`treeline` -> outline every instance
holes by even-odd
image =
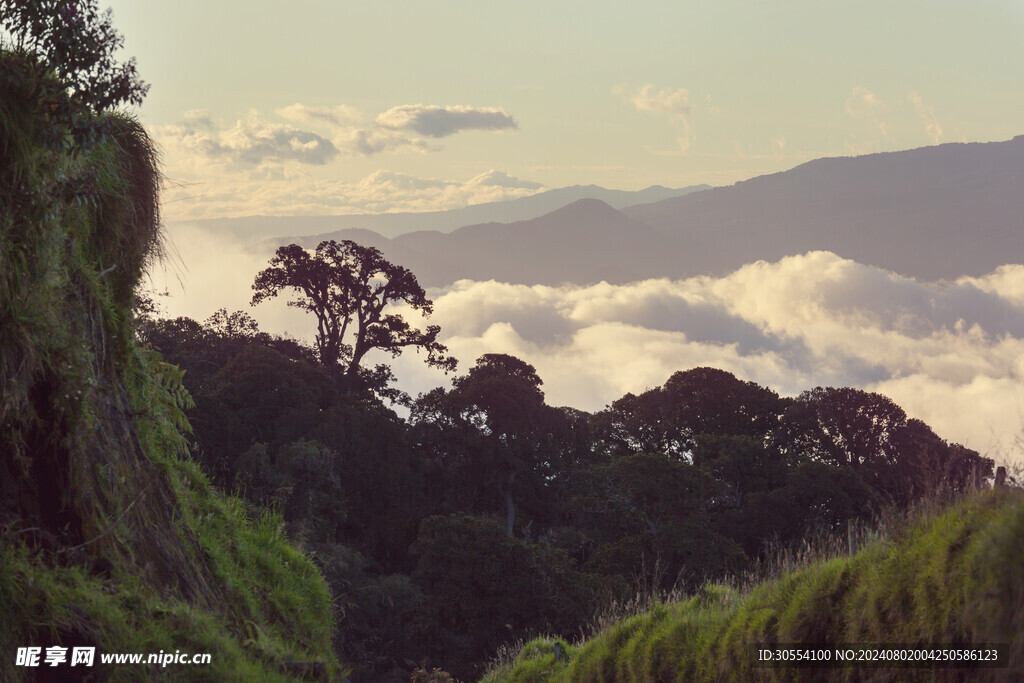
[[[761,560],[769,547],[795,543],[811,532],[841,532],[853,520],[867,520],[884,505],[905,506],[922,497],[951,494],[974,487],[992,474],[993,461],[957,444],[949,444],[884,396],[848,388],[816,388],[791,399],[718,369],[698,368],[674,374],[662,387],[624,396],[596,414],[547,405],[536,369],[511,355],[487,354],[450,384],[408,401],[409,418],[401,418],[371,391],[356,391],[323,368],[314,350],[299,342],[262,333],[248,314],[220,311],[205,322],[143,318],[138,327],[140,339],[182,369],[197,407],[189,414],[195,433],[194,454],[219,487],[242,494],[253,506],[280,510],[294,539],[314,555],[335,592],[338,623],[335,646],[341,660],[358,665],[356,676],[369,680],[407,680],[412,669],[440,667],[463,679],[479,675],[488,658],[502,643],[543,633],[573,636],[610,600],[626,598],[636,587],[693,590],[708,580],[741,572]]]

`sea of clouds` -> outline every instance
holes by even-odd
[[[716,366],[790,396],[816,386],[853,386],[885,394],[947,438],[1004,461],[1024,462],[1019,436],[1024,428],[1024,265],[1006,265],[983,277],[936,283],[924,283],[820,251],[746,265],[725,277],[698,277],[682,280],[654,279],[622,285],[525,286],[494,282],[463,281],[427,292],[436,305],[428,323],[442,326],[442,340],[459,360],[462,373],[483,353],[512,353],[537,367],[549,403],[597,411],[624,394],[662,385],[673,372],[699,366]],[[153,286],[172,295],[161,299],[166,315],[187,315],[202,321],[218,308],[249,311],[266,330],[307,339],[313,335],[313,320],[281,301],[250,308],[251,282],[270,255],[247,250],[196,225],[172,225],[173,258],[153,275]],[[398,358],[381,357],[393,366],[403,388],[414,395],[451,380],[423,364],[414,352]],[[409,321],[426,321],[410,311]]]

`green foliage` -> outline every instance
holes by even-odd
[[[286,542],[280,516],[248,513],[242,501],[217,493],[187,455],[191,399],[183,384],[185,371],[136,346],[132,326],[133,292],[147,264],[160,253],[160,229],[156,198],[159,177],[153,147],[140,124],[122,115],[103,116],[104,136],[88,148],[53,143],[71,136],[70,124],[48,114],[54,92],[80,92],[41,70],[32,55],[0,51],[0,452],[0,599],[6,608],[0,646],[6,653],[30,643],[94,645],[104,652],[190,651],[212,653],[211,679],[281,680],[342,674],[331,651],[332,613],[326,585],[314,565]],[[6,656],[0,663],[0,678],[18,681],[23,674]],[[26,18],[54,3],[18,3]],[[116,680],[140,675],[123,667],[100,674]],[[188,679],[189,671],[151,673]]]
[[[433,324],[422,331],[413,328],[399,315],[388,311],[397,304],[404,304],[428,317],[434,306],[410,270],[387,261],[376,248],[361,246],[347,239],[340,242],[322,241],[312,255],[296,244],[279,247],[269,267],[257,274],[253,286],[252,306],[276,296],[285,290],[294,290],[298,296],[287,304],[314,314],[317,320],[316,346],[319,360],[328,371],[335,373],[339,362],[343,365],[343,374],[351,391],[360,378],[361,363],[367,352],[376,349],[397,356],[407,347],[427,351],[427,364],[450,372],[457,366],[454,357],[446,356],[447,348],[436,340],[441,328]],[[394,378],[386,367],[378,366],[377,370],[361,377],[387,381]],[[385,389],[382,384],[369,389]]]
[[[96,6],[96,0],[1,0],[0,5],[0,25],[14,42],[10,45],[0,44],[5,49],[11,48],[32,55],[39,60],[40,65],[53,72],[62,87],[51,92],[47,102],[69,119],[63,122],[75,128],[88,114],[105,112],[123,103],[140,104],[149,87],[138,79],[134,59],[119,65],[113,55],[123,44],[123,39],[113,27],[110,9],[101,13]],[[78,144],[86,141],[79,137]]]
[[[976,494],[940,513],[919,520],[894,540],[877,542],[855,555],[821,562],[764,583],[743,594],[712,584],[687,601],[661,606],[614,625],[571,651],[565,663],[551,662],[551,641],[531,642],[515,662],[493,669],[484,679],[488,681],[522,680],[579,681],[624,680],[815,680],[826,671],[758,668],[751,648],[763,643],[844,643],[857,642],[986,643],[1010,642],[1010,669],[971,670],[971,680],[1016,681],[1024,648],[1024,591],[1019,572],[1024,563],[1024,496],[1020,491],[1003,489]],[[898,669],[898,680],[962,680],[963,669]],[[865,669],[829,669],[828,680],[863,680]],[[884,680],[893,680],[893,670],[873,670]]]
[[[565,554],[541,544],[529,546],[509,536],[497,524],[468,517],[430,517],[422,522],[420,534],[413,549],[420,559],[412,579],[425,597],[418,627],[421,640],[445,669],[460,677],[479,675],[478,665],[502,643],[515,638],[547,631],[570,632],[587,617],[603,586],[597,578],[577,572]]]

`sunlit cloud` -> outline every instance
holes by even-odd
[[[655,279],[623,285],[533,286],[463,280],[427,293],[436,303],[430,322],[442,326],[442,338],[466,370],[483,353],[511,353],[536,366],[550,403],[597,411],[623,394],[661,385],[675,371],[706,365],[718,367],[791,396],[814,386],[853,386],[884,393],[946,438],[997,455],[1024,426],[1024,265],[1005,266],[984,277],[926,284],[821,251],[748,265],[724,277],[697,277],[684,280]],[[236,254],[229,268],[210,250],[199,235],[191,234],[181,248],[200,284],[202,307],[183,299],[181,309],[203,318],[220,306],[243,306],[254,274],[267,256]],[[392,361],[404,388],[414,394],[448,382],[413,356]],[[253,312],[266,328],[310,338],[313,325],[283,309]],[[384,174],[369,183],[407,192],[444,191],[444,185]]]
[[[937,144],[942,140],[943,134],[942,128],[934,112],[934,105],[926,104],[918,91],[912,91],[907,96],[907,100],[913,104],[914,108],[921,120],[926,134],[932,144]]]
[[[325,180],[314,178],[297,170],[275,166],[266,166],[245,171],[204,176],[200,182],[167,184],[163,191],[165,216],[174,220],[260,215],[283,216],[339,215],[357,213],[409,212],[450,210],[470,205],[529,196],[545,189],[544,185],[494,170],[489,170],[464,180],[425,178],[390,170],[378,170],[356,181]]]
[[[654,84],[647,84],[632,91],[621,85],[613,87],[612,92],[631,102],[637,111],[667,118],[677,130],[678,151],[685,152],[690,148],[694,140],[690,117],[691,108],[689,91],[685,89],[665,87],[656,90]],[[710,103],[710,94],[705,99]]]
[[[412,151],[422,153],[433,151],[438,149],[421,139],[411,138],[395,131],[375,129],[355,129],[339,134],[335,139],[337,146],[350,154],[362,156],[370,156],[385,152],[391,152]]]
[[[884,109],[884,104],[880,97],[861,84],[854,87],[849,98],[845,102],[845,112],[852,117],[867,117],[883,136],[888,133],[888,124],[880,118],[880,112]]]
[[[182,116],[185,124],[194,128],[209,129],[215,128],[215,125],[208,111],[204,109],[193,109],[184,112]]]
[[[219,130],[214,129],[208,116],[197,115],[193,112],[188,112],[198,125],[176,125],[157,127],[154,131],[156,138],[173,153],[186,154],[210,160],[227,162],[236,165],[252,167],[268,161],[273,162],[291,161],[311,165],[324,165],[338,156],[339,151],[331,141],[311,131],[294,128],[290,125],[269,123],[261,120],[255,112],[244,120],[239,120],[230,128]]]
[[[300,215],[445,210],[483,202],[497,201],[530,195],[544,186],[493,170],[485,177],[427,183],[435,190],[387,196],[375,190],[383,176],[341,181],[330,178],[331,165],[346,157],[370,157],[383,154],[431,153],[442,149],[432,140],[470,129],[499,130],[517,127],[506,110],[495,108],[404,106],[391,108],[372,121],[350,105],[312,106],[297,103],[275,110],[274,115],[289,123],[268,120],[255,109],[229,126],[214,120],[206,110],[188,110],[176,124],[151,127],[150,132],[164,153],[166,183],[163,198],[165,216],[174,219],[207,218],[249,215]],[[314,173],[318,166],[327,170]]]
[[[331,107],[323,106],[309,106],[297,103],[292,105],[275,110],[275,113],[285,119],[311,125],[325,125],[335,128],[342,128],[357,125],[363,118],[361,114],[357,109],[343,104]]]

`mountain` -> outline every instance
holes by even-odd
[[[655,228],[675,242],[679,274],[721,274],[758,259],[770,260],[811,250],[829,250],[841,256],[925,280],[951,279],[961,275],[981,275],[1005,263],[1024,263],[1024,135],[1008,141],[988,143],[955,143],[904,151],[854,157],[817,159],[785,172],[760,177],[696,195],[625,208],[622,213]]]
[[[463,227],[451,232],[417,231],[390,238],[364,230],[344,230],[299,239],[310,248],[323,239],[349,239],[381,249],[388,258],[411,269],[425,286],[441,286],[462,278],[530,284],[589,283],[604,280],[617,283],[653,277],[687,277],[705,274],[720,275],[757,260],[772,260],[814,250],[828,250],[846,258],[928,281],[984,274],[1003,264],[1024,262],[1024,135],[1005,142],[948,144],[898,152],[815,160],[786,171],[708,190],[617,209],[598,199],[582,199],[542,216],[512,223],[490,222]],[[568,197],[587,188],[568,188],[553,197]],[[277,238],[274,245],[296,240]]]
[[[601,200],[581,199],[539,218],[507,224],[495,222],[463,227],[451,233],[419,231],[389,239],[365,230],[344,230],[325,235],[275,240],[275,245],[291,241],[311,248],[324,239],[350,239],[364,245],[379,248],[387,258],[410,269],[423,286],[442,286],[460,279],[495,280],[517,283],[557,285],[566,282],[596,282],[602,280],[621,283],[644,278],[651,268],[661,269],[670,268],[671,242],[657,231],[624,215]]]
[[[675,189],[653,186],[637,191],[611,190],[594,185],[553,189],[530,196],[509,200],[473,205],[453,210],[413,213],[360,214],[333,216],[268,217],[262,216],[194,221],[204,227],[236,236],[250,238],[320,234],[346,229],[360,229],[371,230],[385,237],[393,237],[409,232],[427,230],[450,232],[462,226],[493,222],[506,223],[529,220],[549,213],[580,199],[598,199],[615,208],[621,208],[635,204],[645,204],[704,190],[711,189],[707,184]]]

